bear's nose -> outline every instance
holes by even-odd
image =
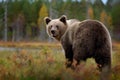
[[[51,30],[51,33],[54,34],[55,32],[55,30]]]

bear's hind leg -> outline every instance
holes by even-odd
[[[97,53],[94,54],[96,54],[95,59],[96,63],[97,63],[100,70],[101,71],[100,80],[110,80],[111,68],[111,53],[108,49],[108,51],[103,49],[104,50],[98,50]],[[99,51],[100,51],[100,52],[99,53]]]
[[[85,48],[80,47],[78,43],[74,45],[77,45],[73,47],[73,59],[72,68],[74,69],[79,65],[81,61],[86,61],[87,57],[86,55],[86,51]]]

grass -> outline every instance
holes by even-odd
[[[0,41],[0,46],[5,47],[9,47],[22,48],[38,48],[38,49],[42,47],[47,47],[45,46],[50,47],[57,48],[55,47],[60,48],[61,46],[59,43],[55,42],[50,43],[46,42],[4,42]]]
[[[61,47],[57,45],[59,44],[53,46],[53,44],[47,43],[38,43],[40,44],[34,43],[18,43],[21,44],[24,48],[18,51],[17,50],[13,51],[0,51],[0,80],[98,80],[99,78],[100,73],[97,69],[95,61],[92,59],[88,59],[86,63],[84,62],[81,63],[75,71],[73,71],[70,69],[66,69],[65,66],[65,59],[64,52],[60,49],[62,48],[55,48],[57,47]],[[112,61],[112,80],[120,80],[120,43],[116,43],[113,45],[114,49],[112,56],[113,56]],[[30,48],[35,48],[38,46],[41,48],[37,50],[34,50],[26,49],[27,47]],[[4,47],[9,47],[7,46],[9,45],[13,46],[13,44],[11,43],[5,43],[5,46],[3,43],[0,45],[4,45]],[[20,48],[21,46],[14,42],[14,47]],[[43,45],[45,46],[41,46],[41,44]],[[28,46],[29,45],[31,46]]]

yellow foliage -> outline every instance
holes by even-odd
[[[40,25],[43,21],[44,17],[48,16],[48,12],[47,8],[45,4],[42,4],[42,7],[40,8],[38,21],[38,25]]]
[[[89,7],[88,10],[89,18],[92,19],[94,18],[94,15],[92,7]]]
[[[112,23],[112,19],[110,15],[109,17],[108,15],[107,20],[108,25],[110,25],[111,27]]]
[[[104,24],[108,26],[108,28],[112,30],[113,26],[112,28],[112,19],[110,15],[109,15],[103,10],[100,15],[100,21],[104,23]]]
[[[103,10],[100,15],[100,21],[104,23],[105,24],[106,23],[107,15],[105,11]]]

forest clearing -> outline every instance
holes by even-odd
[[[69,80],[98,80],[100,72],[97,69],[97,67],[94,60],[92,59],[88,59],[86,63],[82,62],[81,65],[79,65],[76,71],[72,71],[71,69],[66,69],[65,66],[65,57],[62,48],[59,43],[37,43],[39,42],[33,43],[29,42],[29,43],[22,42],[16,43],[7,42],[7,43],[3,45],[4,41],[0,43],[1,44],[0,46],[5,48],[6,47],[13,47],[17,49],[15,50],[1,50],[0,53],[0,80]],[[112,80],[119,80],[120,78],[120,58],[119,60],[120,54],[120,43],[116,42],[113,43],[112,63]],[[37,48],[36,50],[34,49]],[[21,48],[22,47],[24,48]],[[27,49],[28,48],[30,49]]]
[[[65,56],[63,48],[62,48],[60,43],[56,42],[47,35],[44,20],[45,17],[51,17],[51,19],[55,19],[61,16],[61,15],[65,15],[70,19],[76,19],[82,21],[87,19],[96,20],[97,20],[103,23],[106,27],[110,33],[110,35],[112,39],[113,44],[112,61],[112,80],[120,80],[120,17],[120,0],[0,0],[0,80],[98,80],[99,78],[100,73],[94,60],[95,59],[88,59],[86,63],[82,62],[75,71],[74,71],[70,69],[66,69],[65,64]]]

